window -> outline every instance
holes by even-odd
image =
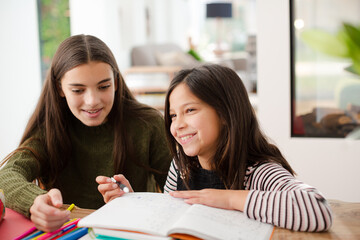
[[[46,76],[47,71],[51,64],[52,58],[56,50],[61,42],[70,36],[70,28],[69,5],[69,0],[58,0],[54,1],[48,0],[38,0],[39,30],[40,41],[41,61],[41,65],[42,79],[44,80]]]
[[[360,35],[360,0],[349,0],[345,3],[341,0],[292,0],[290,5],[291,25],[291,87],[292,109],[292,137],[305,137],[360,138]]]

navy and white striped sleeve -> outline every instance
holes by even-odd
[[[275,163],[266,163],[257,167],[246,182],[246,189],[250,190],[245,204],[244,213],[250,218],[284,228],[297,231],[304,231],[315,232],[328,230],[332,223],[332,215],[331,210],[327,202],[321,193],[316,189],[298,180],[279,164]]]
[[[178,190],[177,189],[177,184],[178,172],[177,167],[174,161],[174,159],[171,163],[168,173],[167,179],[164,188],[164,193],[167,193]]]

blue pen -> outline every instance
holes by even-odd
[[[27,236],[27,237],[21,239],[24,240],[28,240],[33,238],[39,235],[45,233],[42,231],[38,230],[38,231],[32,234]]]
[[[70,229],[71,230],[76,227],[76,224],[72,225],[71,225],[65,228],[58,233],[52,236],[49,236],[51,237],[46,240],[48,240],[52,239],[56,237],[65,233],[66,235],[66,231],[67,233]]]
[[[74,240],[78,239],[83,236],[87,234],[88,232],[88,228],[78,228],[73,231],[57,239],[58,240]]]

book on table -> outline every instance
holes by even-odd
[[[239,211],[220,209],[198,204],[190,205],[185,203],[183,199],[174,198],[167,194],[157,193],[127,193],[121,197],[114,199],[97,210],[80,220],[78,224],[79,227],[90,227],[95,235],[107,236],[120,238],[127,234],[142,234],[144,239],[153,239],[156,237],[172,237],[182,239],[194,239],[198,238],[207,239],[270,239],[274,228],[272,225],[260,222],[249,218],[243,213]]]

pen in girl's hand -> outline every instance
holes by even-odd
[[[129,188],[125,185],[117,181],[112,177],[111,176],[111,181],[117,184],[121,190],[125,192],[126,193],[130,192],[129,191]]]

